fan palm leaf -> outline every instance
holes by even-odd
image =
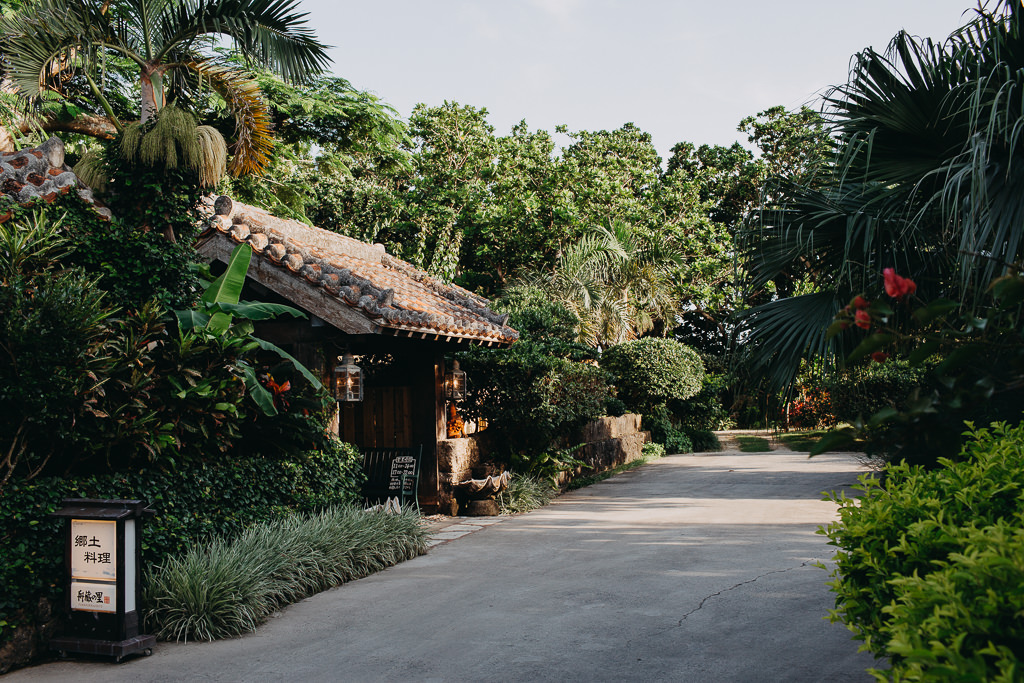
[[[856,56],[848,83],[833,90],[825,100],[839,154],[813,188],[781,180],[773,197],[782,197],[750,220],[743,241],[746,272],[754,289],[798,272],[834,307],[856,293],[878,291],[881,268],[894,267],[917,282],[924,296],[956,298],[976,306],[986,282],[1024,255],[1024,146],[1024,10],[1019,3],[1001,1],[990,10],[980,9],[972,21],[942,44],[899,33],[884,54],[868,49]],[[826,304],[814,315],[808,303],[781,299],[743,313],[741,328],[757,362],[784,384],[793,379],[802,354],[831,356],[837,350],[825,343]],[[818,340],[810,340],[809,320],[818,324]]]

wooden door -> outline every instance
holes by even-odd
[[[394,447],[407,448],[413,446],[412,401],[412,389],[407,386],[378,386],[364,388],[364,400],[360,403],[342,403],[339,425],[339,437],[344,441],[352,443],[364,448],[381,448]]]

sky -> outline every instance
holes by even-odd
[[[440,105],[446,100],[488,109],[488,120],[502,136],[523,118],[531,129],[611,130],[630,122],[652,134],[654,145],[665,159],[678,141],[725,145],[747,140],[737,129],[739,120],[775,105],[820,107],[819,97],[832,86],[845,83],[852,55],[870,45],[881,51],[898,30],[941,40],[965,21],[974,0],[762,0],[702,1],[692,0],[371,0],[367,1],[301,0],[299,6],[322,42],[332,46],[333,73],[349,80],[355,87],[375,93],[407,119],[416,104]]]

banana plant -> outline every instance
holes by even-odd
[[[175,311],[180,334],[204,334],[219,338],[230,337],[247,340],[243,354],[258,348],[274,353],[290,362],[318,392],[324,387],[317,377],[289,353],[270,342],[253,336],[254,329],[253,322],[271,319],[283,314],[305,319],[306,314],[291,306],[271,303],[239,301],[252,255],[252,248],[247,244],[239,244],[232,253],[227,268],[220,276],[208,285],[195,308]],[[243,374],[248,394],[265,415],[272,416],[278,414],[273,395],[258,380],[254,366],[245,361],[238,359],[237,364]]]

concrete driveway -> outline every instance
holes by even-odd
[[[315,681],[808,681],[870,681],[871,656],[859,653],[846,628],[822,620],[833,601],[825,584],[828,574],[813,563],[829,559],[832,549],[815,530],[835,517],[834,505],[821,501],[821,492],[852,485],[861,469],[853,458],[776,452],[767,454],[674,455],[569,495],[534,513],[502,520],[432,549],[425,556],[290,606],[250,636],[215,643],[159,644],[153,656],[117,665],[95,662],[59,662],[8,674],[5,681]]]

